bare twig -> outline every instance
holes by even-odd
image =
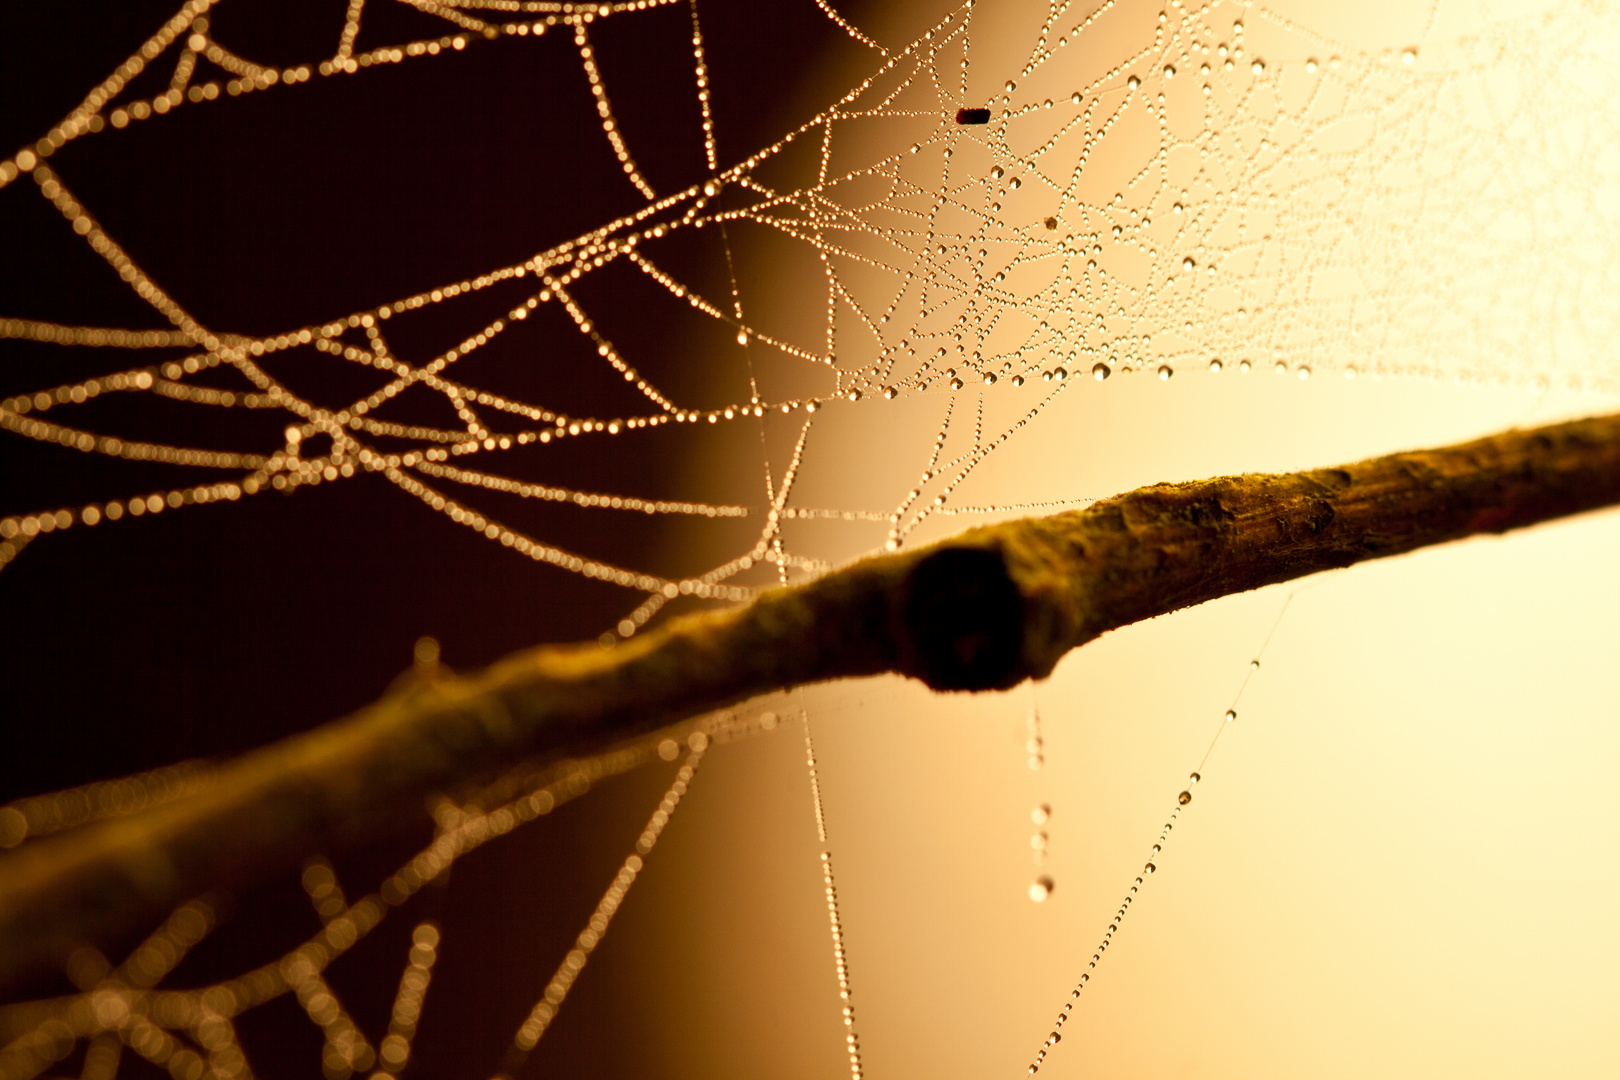
[[[976,529],[928,548],[863,560],[804,585],[767,592],[746,606],[681,619],[616,647],[543,647],[514,655],[475,675],[415,684],[359,712],[224,764],[205,791],[128,818],[99,823],[28,844],[0,858],[0,985],[59,962],[85,941],[128,932],[211,887],[243,884],[289,868],[313,852],[342,847],[423,805],[423,798],[529,756],[582,753],[763,692],[834,678],[898,671],[944,691],[999,688],[1048,674],[1063,654],[1113,628],[1236,592],[1480,533],[1493,533],[1620,502],[1620,414],[1500,435],[1461,445],[1294,474],[1243,476],[1143,488],[1077,511]]]

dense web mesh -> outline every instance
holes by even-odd
[[[89,453],[226,470],[230,478],[81,508],[52,508],[2,522],[7,560],[40,532],[380,472],[407,494],[520,555],[637,590],[647,598],[616,629],[627,636],[676,594],[742,600],[750,591],[731,582],[756,562],[817,568],[815,556],[782,549],[777,520],[828,511],[791,505],[797,455],[775,478],[758,540],[681,582],[607,563],[511,530],[476,508],[479,490],[647,513],[746,516],[750,508],[662,501],[517,482],[500,474],[501,454],[533,443],[634,434],[668,424],[736,423],[774,413],[807,416],[830,401],[940,392],[947,430],[988,393],[1023,393],[1021,419],[1000,431],[976,427],[962,452],[927,459],[933,498],[903,493],[888,516],[889,548],[950,499],[963,478],[1074,378],[1263,366],[1307,378],[1314,372],[1607,382],[1615,160],[1603,105],[1613,85],[1591,34],[1556,55],[1509,48],[1528,31],[1518,26],[1446,48],[1357,57],[1260,9],[1249,14],[1275,48],[1255,47],[1242,9],[1217,6],[1158,18],[1106,6],[1086,16],[1054,10],[1027,61],[990,99],[985,123],[959,122],[985,103],[968,91],[974,9],[963,7],[811,121],[691,189],[658,196],[639,174],[593,59],[588,28],[600,17],[634,18],[640,4],[577,10],[536,5],[534,22],[500,22],[433,4],[461,33],[353,54],[361,8],[356,7],[335,58],[278,72],[243,61],[208,37],[205,9],[185,9],[41,141],[3,166],[8,184],[25,168],[77,234],[176,329],[133,331],[5,320],[6,337],[117,348],[195,344],[193,356],[9,398],[0,421],[12,433]],[[41,156],[55,145],[215,99],[222,91],[197,66],[205,61],[232,75],[226,96],[294,87],[301,81],[473,47],[487,36],[572,33],[612,149],[647,207],[516,264],[327,321],[252,339],[199,326],[107,233]],[[729,327],[750,358],[752,395],[722,404],[675,401],[642,376],[573,293],[579,280],[625,265],[655,281],[662,296]],[[659,264],[659,242],[678,230],[759,228],[790,239],[823,264],[822,334],[792,340],[749,318],[740,295],[704,295]],[[609,418],[569,416],[472,385],[479,351],[544,305],[560,308],[601,360],[642,395],[642,412]],[[107,393],[153,394],[211,409],[278,409],[288,416],[284,443],[218,450],[135,442],[73,426],[72,406]],[[460,344],[432,357],[397,358],[388,346],[389,321],[511,282],[525,295],[501,318],[469,324]],[[264,371],[259,357],[302,348],[379,373],[364,398],[317,400],[295,394]],[[465,426],[439,429],[389,421],[389,403],[405,394],[440,394]],[[1108,20],[1141,20],[1140,46],[1101,70],[1081,45]],[[150,100],[123,101],[124,82],[178,49],[171,90]],[[235,391],[194,385],[187,377],[223,365],[243,376]],[[810,373],[819,394],[784,397],[779,369]],[[708,101],[700,33],[695,32],[696,91]],[[1513,264],[1516,295],[1501,295],[1501,263]],[[332,439],[325,455],[299,452],[317,434]]]
[[[870,53],[870,72],[808,121],[733,162],[718,153],[699,3],[407,2],[444,23],[439,37],[370,42],[364,0],[351,0],[335,53],[282,68],[252,62],[253,42],[215,40],[207,0],[192,0],[34,145],[0,163],[0,186],[33,186],[64,218],[61,244],[84,243],[170,326],[161,330],[65,325],[0,311],[0,338],[101,348],[120,358],[114,371],[0,401],[0,427],[68,453],[195,467],[197,482],[19,513],[0,520],[0,567],[54,533],[381,474],[405,498],[524,558],[624,588],[623,612],[602,637],[630,638],[678,596],[731,602],[826,569],[851,545],[789,542],[784,522],[827,519],[861,531],[855,549],[898,549],[931,519],[1075,506],[1078,493],[1052,490],[1036,500],[967,504],[958,492],[968,477],[1058,398],[1111,378],[1392,377],[1612,389],[1620,215],[1620,140],[1613,128],[1615,16],[1587,3],[1559,4],[1461,38],[1445,36],[1438,4],[1407,46],[1362,52],[1259,5],[1055,5],[1016,53],[980,43],[997,5],[965,3],[906,46],[887,49],[819,0],[824,15]],[[203,324],[101,222],[50,157],[68,142],[255,97],[485,48],[493,39],[569,37],[607,143],[640,207],[517,262],[352,311],[256,335]],[[386,1036],[368,1042],[322,977],[324,969],[458,857],[649,757],[689,755],[670,791],[521,1029],[501,1070],[512,1073],[548,1028],[711,743],[777,727],[777,713],[745,710],[604,758],[519,772],[437,815],[438,839],[370,894],[350,904],[323,862],[303,876],[324,928],[299,949],[236,979],[195,991],[156,988],[217,918],[206,899],[185,906],[117,968],[86,952],[71,973],[83,995],[7,1009],[0,1078],[32,1078],[86,1045],[83,1076],[105,1078],[132,1052],[184,1079],[250,1075],[232,1018],[288,993],[324,1033],[327,1076],[404,1068],[435,960],[439,932],[426,921],[416,932]],[[764,497],[736,504],[646,497],[625,486],[589,489],[521,480],[504,462],[520,450],[592,441],[611,464],[623,443],[679,426],[768,425],[792,450],[751,463]],[[658,190],[620,123],[592,33],[669,7],[690,8],[691,70],[708,178],[679,190]],[[921,477],[882,507],[802,505],[795,486],[823,411],[881,410],[922,395],[938,416],[934,442],[916,448]],[[502,521],[500,496],[565,504],[597,512],[748,520],[747,541],[706,551],[703,571],[676,577],[556,543]],[[632,316],[587,287],[608,274],[639,278],[651,299],[721,326],[731,355],[711,360],[747,372],[736,396],[702,399],[661,385],[655,359],[616,343],[612,328]],[[479,364],[505,338],[540,353],[565,334],[636,394],[636,409],[590,417],[488,388]],[[190,765],[0,808],[0,843],[6,846],[199,791],[209,770]],[[105,395],[166,399],[199,410],[275,415],[280,435],[203,447],[131,438],[76,421],[75,408]],[[429,355],[395,351],[393,329],[429,310],[457,321],[460,342]],[[697,281],[665,249],[700,229],[720,234],[724,263]],[[288,353],[346,375],[297,391],[272,373],[266,359]],[[436,427],[399,408],[429,398],[457,418]],[[173,65],[167,90],[132,97],[137,75]],[[832,923],[841,981],[846,971],[836,908]],[[417,668],[431,674],[437,653],[425,644]],[[852,1072],[862,1069],[847,1007]],[[796,282],[789,290],[755,284],[776,275]]]

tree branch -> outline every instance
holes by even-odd
[[[1257,474],[1143,488],[1073,512],[980,528],[913,552],[868,558],[804,585],[768,591],[746,606],[682,618],[616,647],[543,647],[516,654],[475,675],[413,685],[345,718],[256,751],[222,767],[207,790],[149,811],[30,843],[0,858],[0,986],[46,968],[89,939],[124,934],[211,887],[245,884],[286,870],[313,852],[342,847],[419,811],[425,797],[529,757],[586,752],[761,693],[829,679],[897,671],[941,690],[995,689],[1046,676],[1065,653],[1111,629],[1225,595],[1475,534],[1499,532],[1620,502],[1620,414],[1286,476]]]

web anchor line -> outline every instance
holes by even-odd
[[[1261,661],[1299,589],[1288,594],[1254,657],[1249,663],[1240,685],[1196,769],[1188,775],[1185,786],[1176,797],[1176,803],[1149,852],[1149,857],[1129,888],[1066,1002],[1054,1020],[1051,1029],[1027,1069],[1027,1075],[1035,1075],[1052,1050],[1062,1039],[1061,1030],[1071,1015],[1082,991],[1086,988],[1140,890],[1157,869],[1155,860],[1160,856],[1181,813],[1192,801],[1192,791],[1202,779],[1202,772],[1222,734],[1237,717],[1236,707],[1254,675],[1260,669]]]
[[[710,743],[708,733],[696,729],[687,738],[688,754],[673,782],[638,839],[633,852],[627,856],[584,928],[548,983],[541,997],[520,1027],[494,1080],[510,1080],[522,1066],[552,1023],[569,991],[608,929],[611,920],[644,867],[644,859],[651,851],[688,788]],[[670,738],[660,742],[659,754],[668,761],[679,754],[679,745]]]
[[[856,1033],[847,959],[835,885],[816,761],[811,735],[808,709],[804,707],[801,692],[800,701],[805,727],[805,752],[818,836],[821,847],[820,860],[827,906],[835,969],[842,1009],[846,1045],[852,1080],[862,1080],[863,1074],[858,1037]]]

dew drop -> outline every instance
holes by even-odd
[[[1174,77],[1176,73],[1176,68],[1172,65],[1166,65],[1163,70],[1163,73],[1166,79],[1170,79]]]
[[[848,400],[852,402],[859,401],[863,393],[857,388],[852,388],[846,395]]]
[[[1190,271],[1196,268],[1196,261],[1190,257],[1183,259],[1182,268],[1185,271]]]
[[[963,388],[964,382],[959,378],[952,378],[949,383],[950,388],[953,390],[959,390]]]
[[[1225,714],[1225,719],[1228,723],[1236,720],[1237,714],[1234,709],[1228,709]]]
[[[1014,387],[1021,387],[1025,381],[1024,376],[1018,375],[1011,380]]]
[[[1098,362],[1092,369],[1092,376],[1099,382],[1105,381],[1112,373],[1111,369],[1106,363]]]
[[[1005,83],[1005,89],[1007,93],[1012,93],[1016,88],[1016,83],[1010,80]]]
[[[986,385],[994,385],[997,381],[997,377],[994,373],[986,372],[983,376],[983,380]]]
[[[1191,791],[1183,790],[1178,796],[1178,804],[1184,806],[1190,803],[1192,799]]]
[[[1199,783],[1201,779],[1201,774],[1197,772],[1189,773],[1189,785],[1195,785]]]
[[[1037,903],[1044,902],[1054,890],[1054,883],[1051,877],[1042,875],[1029,885],[1028,894],[1031,900]]]
[[[1239,368],[1240,372],[1249,372],[1251,369],[1251,363],[1247,360],[1242,360],[1239,364]]]
[[[1168,365],[1161,365],[1158,369],[1158,376],[1161,381],[1167,381],[1173,376],[1174,372],[1172,368]]]
[[[892,399],[897,396],[897,388],[890,386],[884,388],[883,394],[886,399]]]
[[[1056,217],[1047,217],[1044,222],[1045,227],[1049,230],[1056,230],[1058,226],[1058,222]]]
[[[1052,370],[1052,376],[1055,381],[1063,381],[1067,376],[1068,373],[1064,367],[1059,367]]]
[[[1049,820],[1051,813],[1051,805],[1042,803],[1035,807],[1031,813],[1032,822],[1038,825],[1043,824]]]
[[[1009,180],[1009,187],[1014,190],[1021,188],[1021,179],[1017,177],[1014,177]]]
[[[1417,50],[1414,46],[1403,51],[1401,59],[1404,64],[1410,65],[1414,63],[1417,57]]]
[[[1297,372],[1298,378],[1302,381],[1308,380],[1311,376],[1311,369],[1307,366],[1301,366]]]
[[[1145,876],[1153,874],[1157,868],[1151,861],[1144,866],[1143,875]]]
[[[991,171],[991,178],[999,180],[1005,175],[1005,170],[1000,166],[994,166]]]
[[[1252,73],[1257,76],[1263,74],[1265,70],[1265,65],[1263,61],[1256,59],[1251,66]]]
[[[1127,85],[1129,89],[1134,90],[1140,86],[1140,79],[1136,76],[1133,75],[1128,78]]]
[[[1212,359],[1209,364],[1209,370],[1213,373],[1220,373],[1223,369],[1222,361],[1218,359]]]
[[[1257,671],[1260,667],[1260,661],[1257,659],[1252,659],[1249,666],[1251,671]]]

